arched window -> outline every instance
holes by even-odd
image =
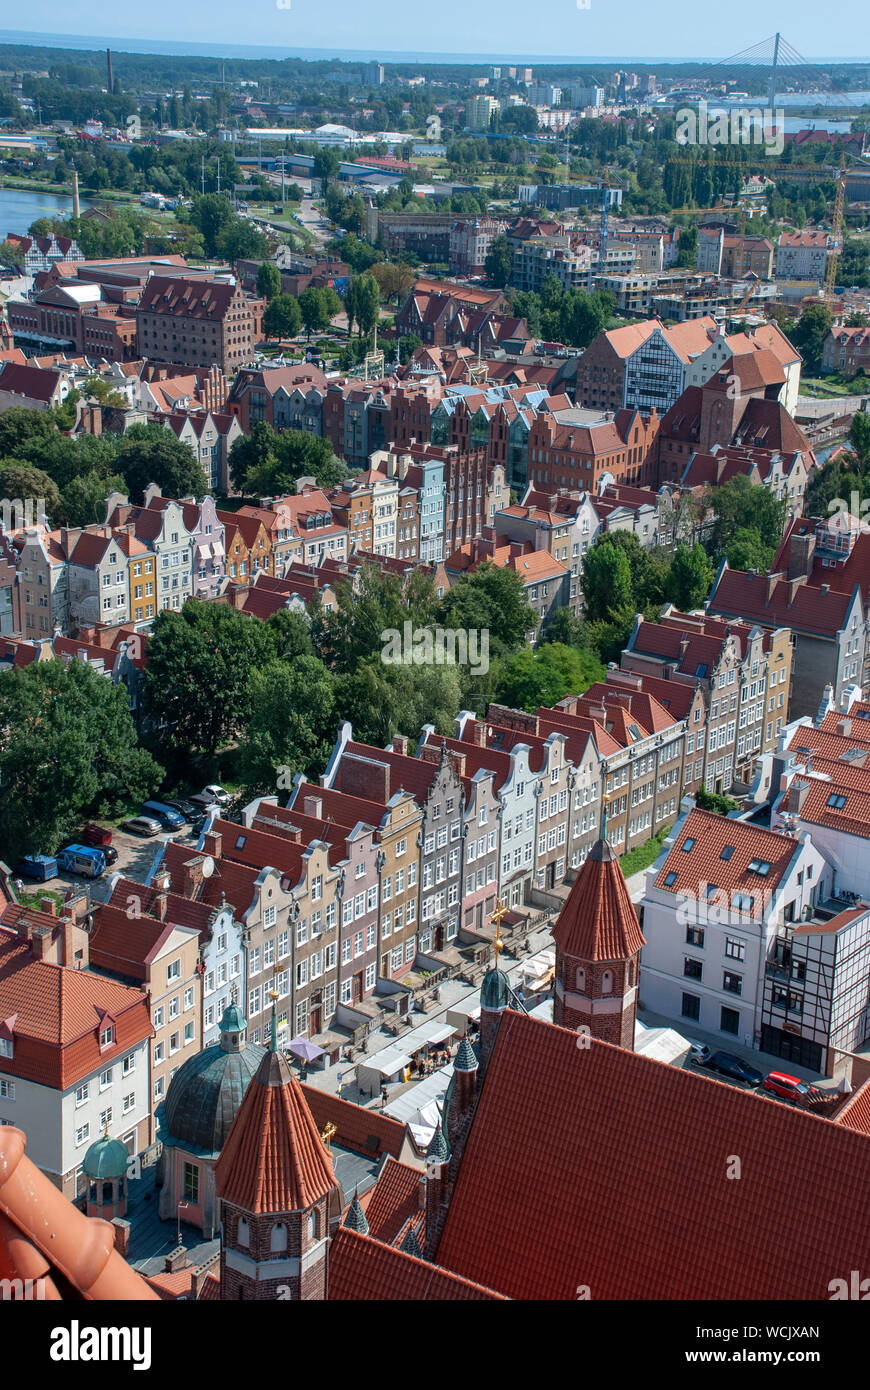
[[[612,972],[608,970],[603,972],[602,981],[602,994],[608,994],[612,992],[613,984],[613,979]]]
[[[237,1240],[238,1244],[246,1247],[250,1245],[250,1236],[249,1225],[245,1217],[241,1217],[238,1222],[237,1235]]]
[[[270,1235],[270,1250],[274,1252],[286,1251],[288,1242],[287,1231],[286,1226],[282,1223],[278,1223],[272,1227]]]
[[[581,991],[585,990],[586,980],[586,973],[584,967],[578,967],[576,973],[576,990]]]

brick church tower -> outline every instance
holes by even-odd
[[[572,1029],[587,1025],[592,1037],[633,1050],[637,998],[639,957],[644,940],[619,862],[607,840],[601,839],[591,848],[552,931],[556,952],[553,1023]]]
[[[269,1301],[277,1299],[318,1300],[327,1298],[327,1255],[330,1237],[341,1216],[342,1199],[331,1159],[296,1078],[284,1056],[276,1050],[277,1027],[273,1005],[271,1049],[262,1058],[230,1130],[215,1169],[216,1192],[221,1204],[222,1231],[220,1271],[221,1300]]]

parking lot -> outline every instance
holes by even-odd
[[[102,903],[108,897],[112,878],[118,873],[142,883],[149,872],[160,844],[169,839],[178,839],[195,847],[200,834],[187,825],[181,831],[164,833],[150,838],[141,838],[113,828],[112,843],[118,854],[117,862],[110,866],[103,877],[93,880],[63,872],[42,883],[22,878],[23,893],[37,897],[44,890],[64,894],[71,888],[80,891],[87,891],[92,900]]]

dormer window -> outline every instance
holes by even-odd
[[[12,1039],[0,1036],[0,1057],[11,1059],[14,1053],[14,1045]]]
[[[115,1041],[115,1030],[113,1024],[106,1024],[100,1029],[99,1039],[100,1049],[112,1046]]]

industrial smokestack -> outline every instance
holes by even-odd
[[[79,191],[78,174],[76,170],[73,170],[73,217],[77,220],[80,216],[80,208]]]
[[[106,52],[107,58],[107,92],[111,95],[113,91],[113,83],[112,60],[111,49],[107,48]]]

